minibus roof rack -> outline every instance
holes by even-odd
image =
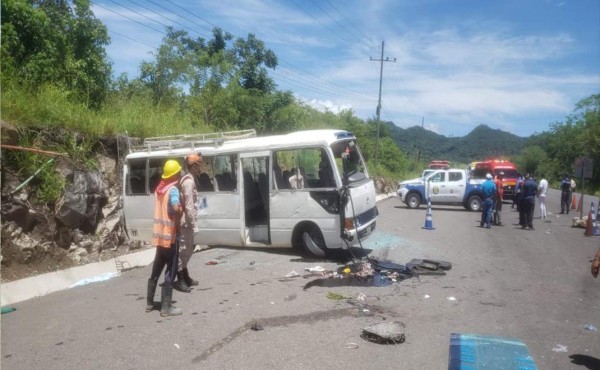
[[[146,150],[151,153],[154,150],[162,150],[166,149],[170,150],[180,148],[189,148],[193,150],[197,147],[205,147],[211,145],[216,147],[223,144],[226,141],[232,141],[255,137],[256,137],[256,129],[247,129],[243,130],[211,133],[174,135],[169,136],[151,137],[144,139],[143,145],[134,148],[134,151],[139,151]]]

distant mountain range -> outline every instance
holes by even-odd
[[[480,125],[475,128],[467,135],[463,137],[448,137],[434,133],[419,126],[415,126],[405,129],[398,127],[390,122],[385,122],[386,127],[395,143],[412,159],[416,159],[420,151],[420,159],[426,161],[436,159],[467,163],[474,161],[500,157],[509,159],[518,154],[524,147],[528,139],[497,129],[492,129],[486,125]]]

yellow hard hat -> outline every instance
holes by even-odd
[[[163,170],[162,179],[168,179],[178,174],[181,170],[181,165],[175,160],[167,160],[165,163]]]

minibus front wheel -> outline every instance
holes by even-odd
[[[308,223],[298,227],[294,233],[293,244],[295,248],[304,250],[308,254],[319,257],[326,257],[326,248],[324,238],[320,230],[315,224]]]

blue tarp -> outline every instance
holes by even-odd
[[[517,339],[469,334],[462,334],[452,333],[450,339],[449,370],[476,370],[480,369],[533,370],[537,370],[537,367],[525,344]]]

